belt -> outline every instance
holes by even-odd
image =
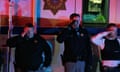
[[[76,59],[77,60],[84,61],[84,60],[81,56],[77,56]]]

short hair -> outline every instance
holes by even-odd
[[[118,26],[114,23],[109,23],[106,27],[107,29],[111,27],[116,27]]]
[[[70,16],[70,19],[72,19],[77,16],[80,17],[80,15],[76,13],[72,13]]]
[[[33,27],[33,24],[31,23],[27,23],[27,25],[26,23],[24,27]]]

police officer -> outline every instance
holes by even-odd
[[[92,61],[92,55],[90,43],[90,38],[88,33],[87,30],[82,27],[80,23],[80,15],[76,13],[74,13],[70,15],[70,25],[69,23],[68,27],[58,34],[57,41],[60,43],[64,42],[64,46],[65,44],[64,49],[65,47],[64,52],[62,58],[63,59],[63,63],[65,68],[65,72],[85,72],[86,69],[86,72],[90,72],[91,65]]]

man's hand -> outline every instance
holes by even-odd
[[[26,32],[23,32],[21,35],[23,38],[26,34]]]
[[[100,33],[104,36],[106,36],[110,34],[112,32],[110,31],[107,31]]]

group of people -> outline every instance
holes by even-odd
[[[101,72],[120,72],[120,67],[119,69],[120,61],[120,38],[118,38],[117,33],[117,26],[114,24],[108,24],[105,31],[98,34],[94,36],[91,36],[89,32],[83,27],[82,26],[80,22],[80,15],[76,13],[74,13],[70,15],[70,22],[68,26],[60,32],[58,33],[57,38],[56,40],[60,43],[64,42],[64,51],[62,56],[61,54],[62,61],[64,68],[65,72],[92,72],[92,52],[91,43],[93,43],[98,46],[101,50],[102,62],[102,66],[103,68]],[[50,47],[44,38],[43,38],[39,35],[36,33],[34,33],[34,28],[32,24],[26,24],[23,31],[20,35],[12,37],[7,40],[7,45],[11,48],[16,48],[15,51],[15,60],[14,64],[15,68],[15,72],[45,72],[45,69],[51,65],[52,57],[52,52]],[[43,56],[42,56],[44,53],[44,59]]]

